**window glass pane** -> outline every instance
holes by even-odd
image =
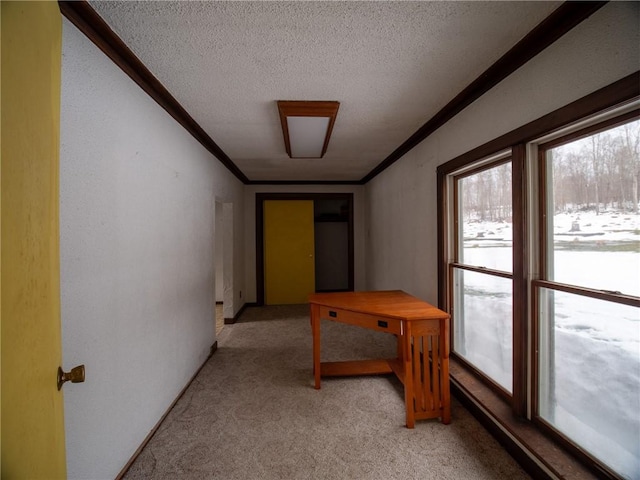
[[[508,391],[512,392],[512,280],[500,277],[458,269],[454,269],[454,306],[453,315],[454,329],[453,350]]]
[[[640,173],[640,120],[630,123],[547,150],[547,220],[548,224],[547,255],[547,279],[562,283],[573,284],[591,288],[617,291],[640,297],[640,216],[638,212],[638,177]]]
[[[540,289],[539,415],[553,426],[610,467],[628,478],[640,478],[640,365],[640,309],[614,303],[547,289]]]
[[[511,164],[510,162],[458,179],[458,257],[459,263],[512,272],[512,203],[511,180]]]

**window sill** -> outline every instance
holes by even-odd
[[[536,428],[531,422],[519,419],[514,416],[509,406],[504,400],[452,358],[450,362],[451,393],[465,406],[534,479],[549,479],[560,478],[568,480],[594,479],[599,478],[585,466]]]

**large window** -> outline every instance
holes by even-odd
[[[640,224],[638,212],[638,176],[640,172],[640,120],[631,120],[619,125],[598,125],[539,147],[541,208],[540,223],[545,234],[540,244],[540,280],[534,282],[538,316],[534,320],[539,325],[538,390],[538,418],[574,442],[614,470],[630,478],[640,477],[640,323]]]
[[[450,264],[453,299],[454,325],[453,351],[508,393],[512,392],[512,309],[512,226],[511,161],[504,161],[454,176],[455,210],[454,214],[455,234],[454,262]]]
[[[452,315],[452,358],[508,401],[516,415],[527,418],[581,459],[613,477],[640,478],[640,264],[640,115],[637,104],[582,120],[573,127],[563,126],[512,146],[508,151],[488,156],[458,159],[444,172],[439,169],[442,202],[442,278],[445,291],[440,300]]]

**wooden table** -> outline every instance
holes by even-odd
[[[449,314],[402,291],[370,291],[311,294],[309,298],[313,339],[313,368],[316,389],[320,389],[321,376],[350,376],[394,373],[404,385],[407,428],[413,428],[416,420],[440,417],[443,424],[450,424],[449,355]],[[320,362],[320,319],[341,322],[393,334],[397,336],[397,358],[389,359],[359,360],[336,362]]]

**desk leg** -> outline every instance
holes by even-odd
[[[440,362],[440,371],[442,403],[442,424],[449,424],[451,420],[450,380],[449,377],[449,354],[450,350],[449,337],[449,319],[441,319],[440,352],[441,357]]]
[[[402,361],[404,373],[404,387],[405,399],[406,421],[406,427],[412,429],[415,425],[415,413],[414,400],[415,396],[413,378],[413,371],[411,349],[411,327],[407,324],[402,335],[400,337],[402,341]]]
[[[319,305],[311,304],[310,309],[313,343],[313,364],[314,380],[315,382],[314,389],[321,389],[321,379],[320,356],[320,309]]]
[[[404,340],[402,335],[396,335],[397,341],[397,357],[400,363],[404,362],[404,354],[403,350],[404,348],[404,344],[403,342]]]

